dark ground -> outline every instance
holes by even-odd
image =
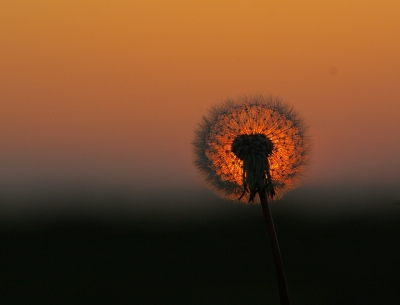
[[[220,304],[279,304],[273,262],[260,207],[251,207],[246,213],[223,218],[205,219],[165,224],[154,221],[136,221],[100,220],[81,215],[59,217],[48,220],[16,223],[5,222],[0,225],[1,248],[0,253],[1,271],[1,289],[0,304]],[[304,305],[319,304],[400,304],[400,223],[396,217],[374,219],[370,217],[346,217],[336,221],[316,222],[273,211],[274,218],[286,270],[290,296],[292,304]]]

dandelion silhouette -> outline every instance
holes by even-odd
[[[305,126],[303,122],[291,108],[276,98],[259,95],[240,98],[236,101],[228,99],[223,105],[212,108],[208,116],[204,117],[196,132],[194,144],[195,156],[195,165],[205,176],[207,182],[219,195],[225,198],[245,202],[258,202],[257,193],[261,203],[274,258],[277,275],[281,304],[289,304],[288,291],[280,251],[268,202],[268,198],[280,197],[287,190],[293,188],[300,174],[308,162],[309,143]]]

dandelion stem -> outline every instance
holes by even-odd
[[[289,305],[289,298],[288,291],[284,269],[281,255],[277,237],[274,225],[273,220],[265,190],[261,190],[259,194],[260,199],[264,217],[266,223],[268,235],[270,242],[271,246],[276,270],[278,286],[280,298],[280,305]]]

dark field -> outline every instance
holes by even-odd
[[[0,226],[1,249],[1,295],[0,304],[279,304],[275,273],[265,226],[259,206],[235,208],[244,213],[232,213],[227,217],[201,218],[190,221],[163,222],[158,219],[150,220],[105,220],[81,214],[20,223],[5,222]],[[400,223],[397,217],[353,217],[348,215],[342,219],[337,218],[333,221],[311,221],[272,209],[286,271],[290,296],[292,304],[400,304]]]

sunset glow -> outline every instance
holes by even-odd
[[[27,194],[26,189],[62,188],[66,185],[123,186],[130,190],[155,189],[192,189],[204,185],[192,165],[191,141],[200,115],[228,97],[234,98],[248,94],[271,94],[279,97],[300,112],[309,127],[313,142],[312,163],[301,184],[308,187],[329,187],[337,185],[398,185],[400,168],[400,142],[393,140],[398,138],[400,115],[400,59],[400,1],[323,1],[307,0],[296,3],[292,1],[189,1],[177,0],[156,2],[140,0],[94,1],[32,1],[22,0],[0,2],[0,163],[1,167],[0,184],[3,193]],[[284,165],[271,159],[271,169],[278,175],[277,169]]]

